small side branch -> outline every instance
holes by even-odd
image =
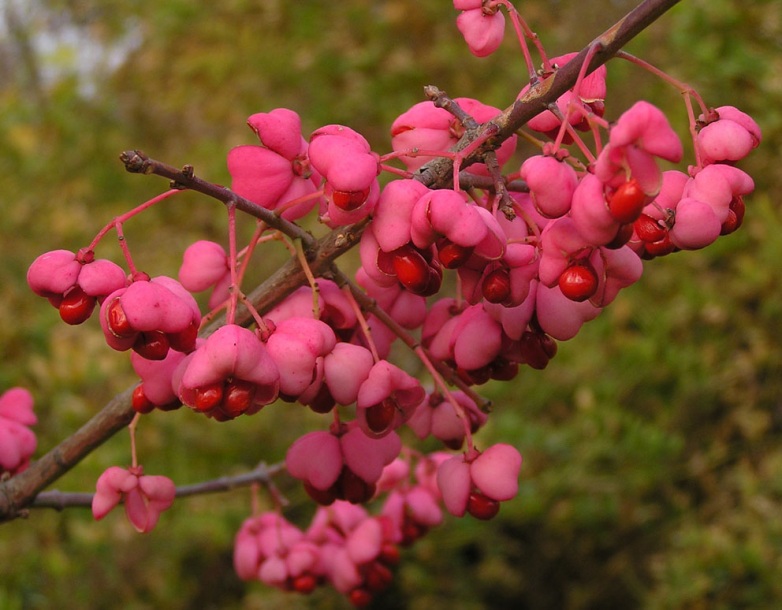
[[[252,471],[232,476],[226,476],[190,485],[178,486],[176,490],[176,497],[181,498],[212,493],[226,492],[235,489],[257,484],[268,486],[272,485],[272,478],[284,470],[284,463],[279,463],[269,466],[262,462]],[[28,508],[50,508],[59,511],[74,507],[88,508],[92,507],[93,493],[79,492],[63,492],[56,490],[52,490],[39,494]]]
[[[306,249],[313,247],[316,241],[314,236],[297,225],[284,219],[273,212],[235,193],[229,189],[207,181],[195,176],[192,166],[188,165],[181,170],[151,158],[141,151],[135,150],[121,153],[120,158],[128,172],[134,173],[158,175],[170,179],[172,188],[187,189],[199,192],[222,202],[227,205],[232,204],[238,209],[263,221],[266,225],[283,233],[294,239],[299,239]]]
[[[486,152],[494,149],[510,137],[527,122],[545,110],[575,84],[582,67],[588,56],[592,57],[584,74],[590,74],[618,53],[620,49],[681,0],[645,0],[628,14],[585,47],[579,54],[549,77],[537,82],[522,96],[496,118],[484,124],[476,135],[470,130],[452,150],[458,152],[464,150],[489,129],[497,131],[461,162],[462,167],[481,161]],[[419,170],[416,178],[427,186],[447,182],[454,162],[446,158],[438,158],[428,163]]]
[[[30,467],[0,485],[0,522],[24,515],[24,510],[39,493],[77,464],[87,455],[113,435],[127,426],[136,414],[131,405],[132,387],[112,399],[106,406],[75,433],[67,438],[39,459],[32,463]]]

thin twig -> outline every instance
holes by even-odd
[[[527,122],[542,112],[575,84],[582,65],[589,54],[594,53],[585,73],[589,74],[608,61],[626,44],[681,0],[645,0],[610,28],[583,48],[580,53],[550,76],[537,82],[522,96],[496,118],[484,124],[479,132],[498,127],[497,133],[462,161],[462,167],[481,161],[486,151],[495,149]],[[416,177],[428,186],[433,184],[446,183],[452,172],[452,163],[449,159],[439,158],[428,163],[420,169]],[[452,150],[462,151],[477,139],[470,130]]]
[[[292,238],[301,240],[305,247],[309,248],[315,245],[316,239],[308,232],[296,224],[286,220],[269,210],[239,195],[227,188],[204,180],[194,175],[192,166],[186,166],[181,170],[151,158],[141,151],[136,150],[122,152],[120,158],[129,172],[134,173],[158,175],[172,180],[172,188],[187,189],[199,192],[227,204],[233,204],[240,210],[263,221],[270,227],[279,231]]]
[[[262,462],[254,469],[248,472],[232,476],[225,476],[190,485],[176,486],[176,498],[181,498],[212,493],[224,492],[243,487],[259,484],[266,486],[270,485],[273,477],[285,469],[283,462],[268,466]],[[67,508],[78,507],[87,508],[91,507],[94,494],[85,492],[64,492],[57,490],[51,490],[39,494],[29,506],[29,508],[50,508],[61,511]]]

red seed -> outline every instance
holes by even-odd
[[[386,543],[382,544],[378,560],[387,565],[396,565],[399,563],[401,556],[398,546],[387,541]]]
[[[370,193],[370,188],[359,191],[342,191],[334,190],[332,193],[332,199],[335,205],[341,209],[348,212],[357,209],[367,201]]]
[[[400,544],[404,547],[408,547],[425,535],[429,528],[420,524],[407,514],[404,514],[401,530],[402,537]]]
[[[671,253],[676,249],[675,245],[671,242],[667,232],[665,237],[659,241],[647,243],[644,244],[645,253],[650,257],[663,256]]]
[[[439,263],[433,262],[428,268],[428,280],[426,286],[417,295],[426,297],[434,295],[440,290],[442,283],[442,271]]]
[[[235,379],[225,386],[223,394],[222,407],[223,411],[232,417],[236,417],[244,413],[252,405],[256,392],[256,385],[251,382]]]
[[[375,593],[380,592],[387,588],[393,579],[393,573],[388,567],[377,561],[373,561],[364,565],[362,571],[364,578],[364,585],[369,591]]]
[[[507,300],[511,294],[511,290],[510,277],[508,271],[501,267],[490,272],[484,279],[482,283],[482,293],[484,298],[491,303],[501,303]]]
[[[371,406],[365,409],[365,418],[368,428],[377,435],[387,431],[393,424],[398,407],[394,399],[387,398],[379,403]]]
[[[594,270],[587,264],[574,264],[563,271],[559,278],[558,285],[563,295],[572,301],[581,302],[585,301],[592,297],[596,292],[598,287],[598,279]]]
[[[438,258],[444,267],[448,269],[455,269],[462,266],[469,258],[472,255],[474,248],[462,246],[446,240],[438,246]]]
[[[348,595],[348,600],[353,606],[361,608],[369,605],[372,601],[373,597],[371,593],[365,589],[361,588],[355,588]]]
[[[632,238],[633,232],[633,224],[628,223],[620,225],[614,238],[608,243],[604,246],[609,249],[618,249],[625,245]]]
[[[143,384],[140,384],[133,390],[131,404],[133,409],[138,413],[145,414],[149,413],[155,409],[155,406],[146,396],[143,389]]]
[[[116,297],[108,306],[106,310],[107,324],[108,328],[113,335],[118,338],[126,338],[131,336],[136,332],[132,327],[124,311],[119,297]]]
[[[337,482],[339,492],[338,497],[351,503],[356,504],[361,504],[371,499],[375,492],[375,483],[369,483],[361,478],[348,468],[344,467]]]
[[[636,179],[632,178],[618,187],[608,200],[608,208],[611,215],[614,219],[621,223],[633,223],[640,215],[646,202],[647,198]]]
[[[327,385],[323,383],[314,398],[310,401],[308,405],[311,410],[316,413],[323,414],[330,412],[337,403],[331,394]]]
[[[474,517],[481,520],[490,520],[499,512],[500,504],[496,501],[477,491],[473,491],[468,498],[467,512]]]
[[[430,267],[420,252],[411,246],[404,246],[394,251],[392,261],[394,272],[400,282],[406,289],[415,294],[421,294],[426,291],[430,283]]]
[[[736,197],[731,202],[729,206],[728,215],[722,225],[720,235],[727,235],[736,231],[742,225],[745,212],[745,205],[741,197]]]
[[[167,356],[169,349],[169,341],[167,335],[161,331],[153,331],[139,333],[133,346],[133,350],[137,352],[142,357],[149,360],[162,360]]]
[[[491,379],[502,381],[510,381],[514,379],[518,373],[518,364],[502,358],[498,358],[489,364],[490,375]]]
[[[82,323],[90,317],[94,309],[96,302],[96,298],[88,295],[78,286],[72,286],[64,295],[58,307],[60,316],[62,320],[71,325],[77,325]]]
[[[666,229],[660,225],[658,221],[649,215],[641,214],[637,220],[633,223],[633,227],[638,238],[645,242],[655,242],[664,238],[666,234]]]
[[[304,488],[310,498],[320,505],[325,506],[331,505],[337,498],[337,489],[336,484],[325,490],[321,490],[314,487],[309,483],[305,481],[304,484]]]
[[[223,383],[217,382],[196,389],[193,407],[196,411],[204,412],[209,411],[219,405],[220,405],[223,399]]]
[[[292,580],[291,585],[292,589],[302,594],[309,594],[314,591],[318,584],[317,578],[311,574],[306,573],[298,576]]]
[[[191,321],[191,324],[183,330],[177,333],[169,334],[169,338],[170,348],[180,352],[187,353],[192,352],[195,348],[196,341],[198,334],[199,327],[197,323]]]
[[[557,349],[556,342],[547,335],[540,333],[536,333],[527,331],[520,337],[518,348],[520,361],[537,370],[541,370],[545,368],[550,360],[556,353]]]

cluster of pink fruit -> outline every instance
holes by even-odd
[[[409,546],[443,521],[442,502],[451,514],[462,515],[467,512],[479,519],[490,519],[497,513],[500,501],[511,499],[518,490],[518,469],[522,459],[514,447],[499,444],[478,455],[453,456],[440,452],[428,455],[415,455],[408,451],[404,458],[396,458],[383,468],[373,495],[384,498],[379,511],[374,515],[355,503],[339,500],[318,508],[309,527],[303,531],[272,510],[246,519],[237,535],[234,553],[234,565],[239,576],[246,580],[259,579],[266,584],[306,594],[325,583],[330,583],[356,606],[364,606],[391,583],[393,575],[391,569],[399,560],[400,548]],[[305,471],[315,480],[322,476],[316,463],[300,448],[306,444],[317,444],[326,440],[303,437],[293,446],[286,460],[289,470],[301,473]]]
[[[478,451],[472,436],[487,420],[473,388],[490,380],[513,380],[522,364],[543,369],[556,352],[556,341],[568,340],[642,274],[643,261],[676,251],[702,248],[739,227],[753,181],[734,165],[760,143],[760,129],[749,116],[732,107],[706,108],[691,121],[696,161],[686,172],[660,169],[659,160],[680,163],[684,148],[662,112],[647,102],[638,102],[609,125],[605,120],[605,67],[578,81],[555,105],[527,124],[529,140],[539,138],[540,152],[501,174],[516,152],[517,135],[507,138],[480,163],[469,164],[461,178],[483,178],[487,188],[462,187],[459,177],[447,188],[428,188],[417,170],[436,156],[465,160],[451,150],[465,132],[464,115],[481,124],[497,117],[502,111],[467,97],[451,101],[461,114],[424,101],[398,117],[391,129],[393,153],[378,155],[356,131],[341,125],[323,126],[304,139],[298,114],[285,108],[254,115],[247,120],[261,143],[233,148],[227,158],[233,192],[293,222],[317,208],[320,221],[332,228],[364,221],[356,283],[375,305],[361,308],[353,292],[324,277],[295,291],[269,312],[253,312],[254,328],[236,325],[232,317],[240,294],[238,260],[217,243],[200,240],[186,250],[178,280],[137,272],[129,259],[130,274],[110,261],[95,258],[92,246],[75,253],[59,249],[37,258],[27,274],[30,287],[57,307],[63,320],[74,325],[88,320],[96,307],[107,343],[118,351],[132,350],[131,361],[141,380],[133,395],[133,406],[140,414],[186,406],[220,422],[255,413],[276,400],[298,401],[320,414],[331,414],[329,429],[305,434],[289,448],[285,466],[321,507],[306,533],[275,512],[252,516],[237,535],[235,562],[239,576],[304,593],[327,581],[360,606],[386,585],[399,550],[442,521],[442,505],[452,515],[490,519],[517,490],[521,456],[515,448],[501,443]],[[149,531],[173,499],[173,485],[147,475],[135,464],[128,470],[112,468],[99,481],[93,512],[100,519],[123,498],[131,521],[141,531]],[[497,47],[505,24],[498,7],[508,3],[460,0],[459,26],[474,54],[487,55]],[[432,390],[390,361],[392,342],[407,332],[433,381]],[[227,323],[207,337],[198,337],[203,318],[192,293],[212,289],[208,307],[228,309]],[[432,436],[460,454],[419,456],[401,445],[404,425],[421,439]],[[376,516],[355,505],[382,496],[387,499]],[[573,54],[550,60],[540,78],[548,77]],[[442,368],[450,370],[458,391],[444,383]],[[381,188],[378,178],[383,171],[396,177]],[[577,134],[592,133],[594,153]],[[5,470],[18,471],[29,451],[20,458]]]
[[[33,411],[33,397],[27,389],[20,387],[14,387],[0,395],[0,476],[12,476],[26,469],[37,446],[36,434],[28,427],[37,424],[37,417]]]

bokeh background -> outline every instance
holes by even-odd
[[[374,608],[449,609],[764,609],[782,606],[782,222],[777,199],[782,187],[782,17],[778,0],[685,0],[627,48],[699,89],[709,105],[733,104],[754,116],[764,131],[764,144],[740,165],[757,181],[743,229],[702,252],[681,253],[648,263],[644,277],[567,344],[544,372],[524,370],[512,384],[484,386],[497,407],[482,440],[514,443],[525,456],[520,494],[491,523],[452,519],[405,552],[391,588],[377,599]],[[285,105],[301,113],[306,133],[326,123],[344,123],[365,134],[378,152],[390,150],[389,125],[396,116],[421,99],[426,83],[505,108],[525,81],[523,61],[509,36],[501,52],[483,61],[470,56],[456,29],[451,1],[383,0],[302,1],[228,0],[219,3],[92,0],[0,0],[0,389],[25,384],[36,395],[40,454],[81,425],[112,396],[135,383],[126,356],[107,350],[96,324],[74,329],[61,323],[55,310],[27,290],[24,273],[32,260],[46,249],[82,247],[112,217],[168,188],[159,178],[126,174],[117,158],[120,151],[136,147],[173,165],[193,164],[200,176],[226,184],[225,151],[255,138],[244,122],[250,114]],[[345,608],[347,603],[331,589],[296,597],[236,579],[231,566],[232,538],[250,509],[250,493],[243,490],[177,502],[150,535],[136,535],[119,512],[96,524],[87,510],[34,510],[28,519],[0,525],[0,609],[97,608]],[[149,473],[166,473],[183,484],[243,471],[262,461],[278,462],[294,437],[320,423],[295,405],[273,405],[257,416],[219,425],[185,411],[154,414],[140,423],[140,457]],[[127,239],[140,265],[153,274],[175,274],[183,249],[196,238],[224,240],[225,218],[219,203],[185,193],[126,224]],[[578,50],[635,4],[627,0],[526,0],[520,8],[552,55]],[[607,115],[614,118],[641,96],[663,108],[686,137],[686,117],[679,93],[623,61],[610,62]],[[55,485],[60,490],[89,491],[104,467],[128,462],[128,435],[121,432]],[[312,511],[294,481],[279,478],[291,519],[305,525]],[[259,278],[288,255],[272,247]],[[110,240],[98,255],[120,260]]]

